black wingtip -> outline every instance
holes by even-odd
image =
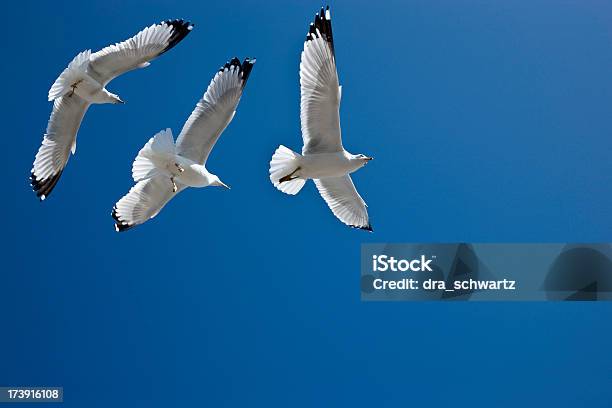
[[[373,229],[370,223],[366,226],[350,225],[348,225],[352,228],[364,230],[369,232],[373,232]]]
[[[39,199],[43,202],[50,195],[54,188],[57,184],[62,174],[63,170],[56,174],[44,179],[38,179],[32,171],[30,178],[30,183],[33,190]]]
[[[232,69],[238,69],[243,81],[242,85],[243,89],[249,77],[256,60],[255,58],[245,58],[242,64],[236,56],[230,60],[220,67],[219,72]]]
[[[168,44],[161,54],[165,53],[176,45],[186,37],[192,30],[194,26],[191,22],[180,19],[176,19],[172,20],[166,20],[161,23],[171,27],[172,27],[172,33],[169,40]]]
[[[131,225],[119,219],[119,217],[117,213],[117,209],[118,208],[114,207],[113,208],[111,215],[116,222],[115,225],[115,229],[117,232],[121,232],[126,231],[135,226]]]
[[[220,67],[219,72],[223,71],[227,69],[231,69],[232,66],[236,67],[241,68],[241,64],[239,59],[237,57],[233,57],[231,60],[227,61],[224,65]]]
[[[330,9],[328,5],[325,9],[321,8],[320,12],[315,15],[314,22],[310,24],[309,31],[306,36],[306,41],[311,41],[320,36],[322,38],[329,43],[332,53],[332,55],[335,55],[334,49]]]
[[[249,57],[245,58],[242,64],[242,67],[243,87],[245,86],[254,65],[256,61],[256,58],[247,58]]]

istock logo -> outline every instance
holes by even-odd
[[[397,259],[392,256],[382,255],[373,255],[372,266],[372,271],[377,272],[383,272],[388,271],[397,272],[414,271],[412,272],[427,271],[432,271],[432,269],[429,265],[432,261],[432,259],[427,259],[425,255],[421,255],[420,259],[414,259],[410,260],[402,259]]]

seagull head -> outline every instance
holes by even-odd
[[[230,186],[227,185],[220,180],[218,176],[213,176],[213,177],[212,181],[210,185],[215,186],[219,186],[224,187],[227,189],[231,189]]]
[[[373,160],[373,157],[369,157],[363,154],[359,154],[354,156],[354,159],[359,160],[362,164],[363,165],[367,164],[369,161]]]

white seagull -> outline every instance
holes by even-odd
[[[145,28],[133,37],[123,42],[108,46],[93,54],[90,49],[79,53],[70,63],[53,84],[48,94],[49,101],[55,101],[42,144],[38,151],[31,172],[31,184],[34,191],[41,201],[49,195],[57,183],[71,154],[75,154],[77,133],[83,118],[90,104],[123,103],[119,96],[108,91],[105,87],[110,81],[123,73],[150,65],[149,61],[153,60],[179,43],[194,28],[191,23],[181,20],[168,20]]]
[[[301,155],[282,145],[276,150],[270,163],[270,180],[277,189],[291,195],[297,194],[308,179],[312,179],[324,200],[337,218],[345,224],[352,227],[372,231],[365,203],[357,191],[349,175],[369,162],[373,158],[360,154],[355,155],[346,151],[342,146],[339,112],[341,94],[336,65],[329,5],[326,10],[321,9],[311,24],[305,41],[300,65],[301,105],[301,130],[304,144]]]
[[[247,58],[241,63],[236,57],[222,66],[213,78],[205,93],[188,119],[175,143],[170,129],[163,130],[150,139],[137,155],[132,168],[132,177],[136,183],[126,195],[117,202],[112,211],[112,217],[116,220],[115,230],[121,232],[143,223],[157,215],[168,201],[185,188],[190,187],[220,186],[230,189],[219,178],[206,169],[206,161],[211,151],[221,134],[233,118],[255,60]]]

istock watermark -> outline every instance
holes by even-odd
[[[432,271],[430,265],[433,259],[427,259],[424,254],[418,259],[406,260],[408,259],[397,259],[393,256],[381,255],[372,255],[372,271],[377,272],[393,271],[395,272],[399,271],[403,272],[408,271]]]
[[[498,244],[458,243],[433,243],[407,244],[387,243],[383,244],[363,244],[361,254],[361,298],[365,301],[465,300],[496,301],[577,301],[612,300],[612,244],[585,244],[579,243],[561,244],[557,243],[541,244],[502,243]]]

